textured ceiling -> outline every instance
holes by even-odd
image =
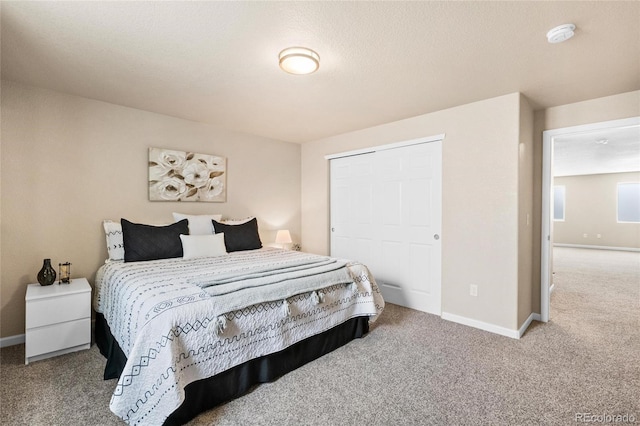
[[[229,129],[291,142],[309,141],[518,91],[525,93],[536,109],[640,89],[640,2],[166,2],[1,2],[2,78],[126,106],[222,126]],[[321,57],[320,71],[308,76],[294,76],[279,70],[276,57],[283,48],[297,45],[313,48]],[[546,43],[547,30],[569,21],[577,25],[576,37],[558,45]]]
[[[609,173],[631,172],[640,171],[640,125],[627,127],[578,133],[554,138],[554,155],[553,166],[554,176],[566,176]]]

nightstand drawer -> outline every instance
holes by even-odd
[[[91,292],[85,292],[79,293],[33,300],[29,301],[26,306],[26,328],[29,329],[46,325],[86,318],[89,318],[91,314]]]
[[[45,326],[30,330],[26,335],[26,342],[25,349],[27,358],[85,344],[89,344],[91,340],[91,318],[84,319]]]

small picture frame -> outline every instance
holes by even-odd
[[[60,263],[59,266],[59,284],[68,284],[71,282],[70,273],[70,268],[71,264],[68,262],[64,262],[66,263]]]

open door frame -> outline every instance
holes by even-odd
[[[633,118],[622,119],[589,124],[543,131],[543,146],[542,201],[541,230],[541,321],[549,322],[550,289],[552,278],[551,264],[553,233],[552,221],[553,201],[552,193],[553,185],[553,161],[554,139],[560,136],[583,133],[606,129],[628,127],[640,125],[640,117],[631,117]]]

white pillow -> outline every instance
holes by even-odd
[[[221,221],[222,215],[190,215],[173,212],[173,219],[177,222],[184,219],[188,219],[189,225],[189,231],[190,235],[207,235],[214,234],[213,226],[211,220]]]
[[[241,219],[226,219],[221,221],[217,220],[218,222],[229,225],[238,225],[243,224],[250,221],[250,220],[254,219],[254,215],[249,217]]]
[[[107,248],[109,257],[108,261],[120,261],[124,260],[124,249],[122,228],[120,222],[116,222],[109,220],[104,220],[103,223],[106,239]]]
[[[224,234],[222,233],[212,235],[180,235],[182,242],[183,254],[183,258],[187,259],[205,257],[213,257],[227,254],[224,239]]]

